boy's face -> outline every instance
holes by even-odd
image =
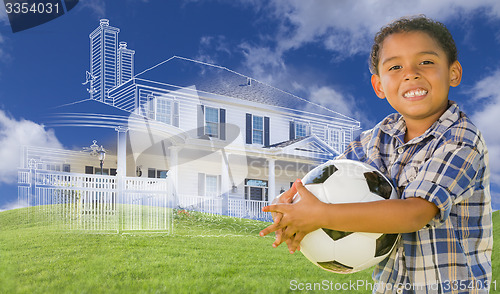
[[[460,83],[462,72],[461,64],[457,61],[450,65],[448,63],[447,55],[434,39],[424,32],[420,31],[413,32],[396,33],[389,36],[383,41],[379,61],[379,75],[372,75],[372,85],[379,98],[386,98],[393,108],[401,114],[407,122],[421,122],[430,126],[447,110],[449,86],[456,86]]]

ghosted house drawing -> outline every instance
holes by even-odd
[[[360,125],[358,121],[224,67],[175,56],[139,73],[134,73],[134,51],[118,39],[119,29],[109,25],[109,20],[101,20],[99,25],[90,35],[90,67],[85,85],[88,89],[90,100],[99,110],[108,109],[113,115],[102,113],[98,118],[93,114],[72,112],[71,121],[95,121],[118,131],[118,149],[109,151],[102,171],[98,165],[98,161],[76,151],[60,151],[56,159],[47,155],[47,151],[31,147],[25,148],[20,171],[28,171],[35,160],[36,170],[62,174],[82,174],[98,178],[103,171],[105,178],[124,177],[130,181],[154,181],[154,185],[162,185],[162,180],[168,181],[169,192],[176,207],[198,209],[214,213],[264,219],[259,209],[289,187],[296,178],[300,178],[318,164],[334,157],[343,151]],[[125,183],[122,189],[128,189]]]

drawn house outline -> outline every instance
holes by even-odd
[[[102,19],[98,27],[90,34],[90,76],[89,101],[83,102],[98,105],[100,110],[108,108],[122,115],[98,115],[86,113],[75,113],[71,108],[63,109],[71,113],[71,121],[106,123],[111,128],[119,127],[117,152],[111,151],[105,167],[107,173],[112,175],[141,178],[169,178],[175,190],[176,206],[183,207],[202,199],[216,198],[222,201],[215,209],[222,214],[245,216],[245,212],[232,212],[230,201],[259,203],[253,209],[257,210],[289,187],[295,179],[303,177],[305,173],[317,165],[342,153],[361,124],[356,120],[224,67],[178,56],[174,56],[137,74],[134,74],[134,51],[118,38],[120,29],[110,26],[108,20]],[[86,163],[80,152],[60,151],[61,159],[48,163],[46,151],[31,147],[25,147],[20,168],[27,170],[35,158],[38,163],[37,168],[70,173],[99,174],[95,163]]]

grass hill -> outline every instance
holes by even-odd
[[[223,217],[215,217],[198,214],[183,215],[175,219],[175,231],[172,235],[150,233],[116,234],[85,233],[58,229],[35,220],[27,221],[27,208],[0,212],[0,293],[283,293],[309,286],[318,289],[341,287],[350,287],[346,293],[368,293],[371,286],[371,270],[349,275],[332,274],[315,267],[299,253],[290,255],[284,245],[273,250],[271,237],[260,238],[257,233],[268,224],[262,222]],[[499,246],[496,242],[493,254],[494,280],[499,280],[500,259]],[[495,237],[500,235],[500,215],[497,211],[494,215]],[[360,283],[357,291],[351,287]]]

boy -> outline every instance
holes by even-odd
[[[482,135],[453,101],[448,100],[449,88],[460,85],[462,72],[453,38],[444,25],[422,16],[400,19],[383,28],[375,37],[371,55],[372,86],[377,96],[387,100],[398,113],[390,115],[372,129],[362,133],[340,157],[362,161],[371,164],[392,179],[398,188],[400,199],[364,203],[326,204],[319,201],[298,180],[280,199],[280,203],[264,207],[264,211],[275,212],[275,222],[260,233],[261,237],[276,230],[275,247],[285,241],[293,254],[306,234],[319,228],[327,228],[337,230],[388,233],[401,233],[401,239],[390,257],[376,266],[373,277],[377,282],[374,293],[486,293],[491,281],[491,259],[492,243],[491,200],[489,185],[488,153]],[[289,203],[297,191],[302,199],[293,205]]]

